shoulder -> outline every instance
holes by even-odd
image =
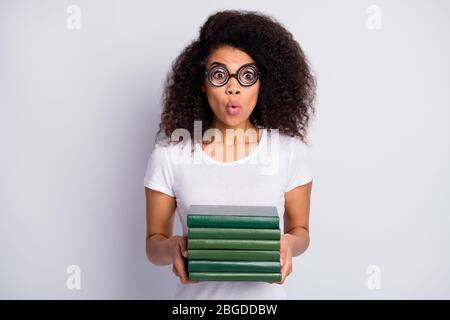
[[[307,152],[309,148],[309,146],[298,137],[289,137],[289,142],[290,150],[293,155],[297,154],[298,155],[305,155]]]
[[[170,150],[171,150],[172,146],[169,145],[155,144],[151,154],[151,157],[156,161],[165,161]]]
[[[270,130],[270,135],[271,143],[278,143],[280,150],[286,153],[291,154],[298,153],[306,153],[309,146],[298,137],[296,136],[291,136],[287,134],[283,133],[277,132],[277,130]]]
[[[184,159],[190,155],[191,151],[191,146],[183,142],[175,143],[159,143],[155,144],[151,157],[153,158],[155,162],[162,162],[166,165],[174,166]]]

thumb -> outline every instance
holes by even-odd
[[[187,257],[187,238],[185,237],[184,236],[180,242],[180,249],[182,253],[183,256],[186,257]]]

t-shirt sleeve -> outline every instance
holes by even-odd
[[[151,189],[161,192],[173,197],[175,196],[173,190],[174,172],[173,165],[170,160],[169,154],[167,148],[156,144],[149,158],[144,178],[144,186]]]
[[[286,185],[285,192],[287,192],[298,186],[300,186],[312,181],[312,170],[309,159],[309,154],[306,145],[302,141],[295,137],[291,137],[289,145],[290,147],[290,156],[289,156],[287,184]]]

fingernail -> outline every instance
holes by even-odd
[[[183,251],[183,256],[186,257],[187,257],[187,251]]]

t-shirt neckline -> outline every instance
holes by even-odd
[[[199,142],[196,144],[201,154],[203,159],[205,159],[210,162],[220,165],[226,166],[230,166],[239,164],[245,162],[250,159],[254,157],[258,154],[260,149],[262,148],[261,145],[265,143],[267,134],[267,130],[265,128],[261,128],[262,132],[261,138],[258,144],[252,152],[248,155],[237,160],[233,161],[226,161],[228,162],[217,160],[215,159],[210,157],[203,149],[200,143]]]

